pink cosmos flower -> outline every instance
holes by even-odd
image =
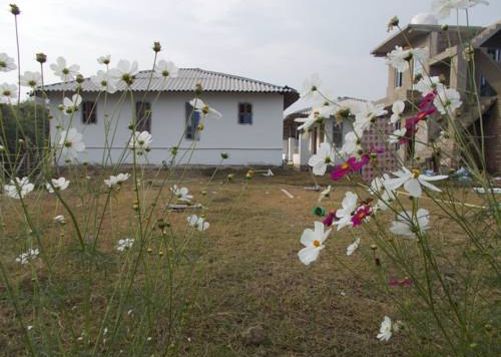
[[[368,217],[372,215],[373,211],[372,207],[368,203],[364,203],[358,207],[353,215],[351,220],[353,228],[354,227],[360,225],[361,225],[364,220]]]
[[[333,222],[338,219],[336,216],[336,210],[331,210],[325,218],[324,217],[323,224],[327,227],[328,227],[332,226]]]

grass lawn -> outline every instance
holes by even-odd
[[[353,238],[347,229],[339,233],[334,230],[318,261],[309,266],[302,265],[297,257],[301,232],[314,224],[312,209],[316,204],[319,193],[303,189],[314,184],[308,173],[282,171],[273,177],[256,176],[245,184],[244,172],[235,172],[235,181],[226,181],[227,172],[219,172],[208,187],[207,181],[210,174],[192,169],[181,184],[193,192],[196,202],[201,202],[209,208],[203,212],[211,226],[203,235],[196,232],[183,256],[188,260],[196,260],[195,269],[182,264],[177,282],[181,287],[186,276],[190,282],[177,300],[190,300],[189,307],[182,315],[181,340],[177,348],[182,356],[406,356],[405,331],[385,343],[376,339],[382,317],[393,312],[373,282],[370,239],[362,228],[355,233],[362,238],[361,249],[349,258],[345,253]],[[70,223],[62,229],[46,226],[45,235],[54,258],[53,268],[57,277],[66,284],[68,294],[55,304],[63,304],[62,311],[69,311],[68,316],[62,314],[54,323],[68,332],[61,343],[79,337],[78,329],[85,325],[89,336],[98,332],[94,319],[101,317],[110,298],[112,285],[120,271],[116,267],[120,258],[115,249],[116,237],[130,228],[133,197],[132,185],[129,180],[113,198],[109,218],[105,219],[98,247],[103,257],[91,272],[92,279],[86,280],[84,275],[75,277],[72,272],[79,260],[72,255],[75,239]],[[29,307],[32,291],[46,286],[46,268],[40,262],[35,267],[37,277],[28,269],[20,269],[13,259],[19,248],[18,239],[22,234],[6,212],[3,228],[4,242],[1,254],[10,275],[20,297],[20,302]],[[7,287],[2,283],[0,287],[0,351],[8,351],[6,355],[22,354],[20,331],[15,319],[15,312],[7,300]],[[40,220],[49,222],[61,209],[46,193],[42,193],[28,203],[41,212]],[[166,216],[174,231],[186,232],[188,212],[171,212]],[[148,261],[152,264],[170,250],[151,240],[148,244]],[[348,186],[335,186],[326,208],[338,208]],[[147,194],[153,196],[158,192],[157,177],[152,177]],[[171,193],[164,189],[156,209],[161,210]],[[168,316],[153,316],[158,326],[167,325]],[[28,307],[23,314],[28,322],[33,314]],[[92,286],[90,296],[82,296],[85,287]],[[160,339],[163,333],[160,328],[152,341]],[[78,197],[70,197],[72,204],[79,205]],[[280,190],[285,189],[295,197],[290,198]],[[319,183],[324,185],[330,181],[324,178]],[[78,314],[79,309],[92,312]],[[77,217],[81,222],[87,216]]]

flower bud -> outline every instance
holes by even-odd
[[[79,84],[83,83],[85,80],[85,79],[82,74],[77,74],[76,78],[76,82]]]
[[[161,51],[161,46],[160,42],[154,42],[153,47],[153,51],[157,53]]]
[[[447,31],[449,27],[449,25],[448,24],[444,24],[441,26],[441,30],[443,31]]]
[[[199,82],[198,82],[195,87],[195,94],[196,96],[200,96],[202,94],[203,90],[202,84]]]
[[[229,154],[225,152],[223,152],[220,154],[222,159],[225,160],[229,158]]]
[[[324,217],[326,213],[326,211],[323,207],[317,206],[312,209],[313,215],[320,217]]]
[[[10,7],[10,12],[14,15],[16,16],[20,14],[20,10],[18,6],[15,4],[11,4],[9,5]]]
[[[387,25],[387,32],[388,32],[392,31],[394,27],[398,27],[399,23],[399,18],[397,16],[393,16],[389,21]]]
[[[36,56],[36,61],[42,64],[46,62],[47,60],[47,56],[43,53],[37,53]]]

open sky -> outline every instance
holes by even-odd
[[[78,63],[84,76],[93,75],[100,67],[96,60],[99,55],[111,54],[114,62],[122,58],[138,61],[141,69],[150,69],[153,58],[152,43],[159,40],[164,48],[160,57],[172,60],[180,67],[196,67],[240,75],[282,85],[286,84],[300,90],[304,80],[313,73],[319,74],[325,87],[335,96],[350,96],[369,99],[384,97],[386,85],[386,67],[382,58],[372,58],[369,52],[387,37],[386,24],[390,17],[398,15],[402,25],[407,24],[414,14],[430,11],[430,0],[149,0],[0,0],[0,52],[6,52],[13,58],[15,54],[14,18],[8,11],[8,3],[16,2],[23,13],[19,17],[22,71],[39,69],[33,54],[42,51],[48,55],[48,62],[52,63],[59,56],[65,57],[70,64]],[[470,22],[474,25],[485,25],[498,20],[501,13],[501,0],[490,0],[490,6],[479,5],[470,10]],[[15,73],[0,74],[0,82],[15,82]],[[457,24],[456,15],[441,23]],[[51,73],[47,82],[57,81]],[[459,19],[464,24],[464,14]]]

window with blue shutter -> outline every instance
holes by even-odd
[[[190,103],[186,103],[185,107],[186,111],[186,121],[185,138],[191,140],[200,140],[200,131],[197,129],[199,124],[200,124],[201,114],[199,111],[194,110]]]
[[[247,124],[252,125],[253,121],[252,108],[252,104],[248,103],[239,103],[238,109],[239,108],[238,116],[238,120],[239,124]]]

